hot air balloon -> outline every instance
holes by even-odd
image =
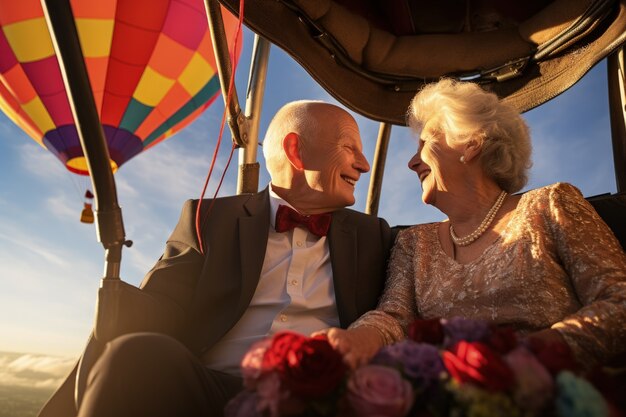
[[[71,5],[98,113],[107,141],[113,171],[136,155],[169,137],[186,126],[212,103],[220,89],[203,0],[72,0]],[[52,42],[39,0],[0,0],[0,109],[32,138],[55,155],[72,172],[86,176],[88,172]],[[224,13],[224,22],[229,44],[233,45],[238,21],[228,13]]]

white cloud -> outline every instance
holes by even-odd
[[[37,238],[33,238],[32,236],[25,236],[18,232],[13,228],[3,223],[0,227],[0,240],[5,240],[6,242],[19,247],[21,251],[28,251],[43,259],[47,263],[51,263],[61,267],[65,267],[69,265],[60,251],[56,252],[50,249],[47,245],[39,243]]]
[[[33,387],[40,388],[55,388],[59,386],[67,375],[77,360],[74,358],[47,356],[30,354],[17,354],[0,352],[0,385]]]
[[[131,185],[126,177],[122,175],[116,175],[115,177],[116,189],[118,197],[123,196],[130,198],[135,198],[140,195],[140,191],[132,185]]]
[[[181,203],[188,198],[194,198],[199,195],[210,164],[210,154],[199,154],[181,144],[164,142],[158,145],[159,149],[152,150],[130,162],[122,174],[121,169],[119,175],[125,181],[139,192],[129,197],[139,199],[145,199],[149,198],[159,200],[160,204],[180,208]],[[222,152],[217,161],[208,190],[213,190],[217,183],[226,163],[228,149],[230,144],[226,143],[222,145]],[[229,181],[223,187],[231,187],[233,182]]]
[[[76,201],[69,199],[64,195],[57,194],[47,198],[45,205],[46,209],[58,218],[63,219],[67,221],[76,221],[79,217],[79,210],[76,208],[81,206],[76,204]]]
[[[48,183],[57,181],[66,180],[68,175],[75,175],[68,172],[61,162],[48,150],[33,142],[31,142],[21,144],[17,147],[18,155],[21,164],[27,172]]]
[[[64,229],[62,224],[57,225],[44,216],[29,222],[33,227],[41,223],[50,230],[36,234],[22,227],[22,223],[12,222],[10,217],[0,216],[0,315],[0,334],[6,335],[0,339],[0,349],[8,350],[65,353],[78,351],[86,338],[91,325],[99,280],[102,276],[102,251],[93,237],[81,239],[80,233]],[[74,220],[78,228],[83,225]]]
[[[74,362],[74,358],[65,358],[46,356],[28,354],[24,354],[6,365],[12,372],[19,372],[30,371],[50,374],[53,376],[60,376],[64,374]]]

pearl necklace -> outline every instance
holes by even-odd
[[[502,205],[507,195],[507,191],[502,191],[489,211],[484,219],[478,227],[470,234],[462,238],[458,237],[454,231],[452,224],[450,222],[450,235],[454,243],[459,246],[466,246],[470,244],[476,240],[485,233],[488,228],[494,219],[496,214]]]

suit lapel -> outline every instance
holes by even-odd
[[[346,327],[357,318],[356,290],[357,256],[357,235],[356,228],[351,227],[348,218],[348,212],[344,210],[334,212],[329,233],[329,246],[333,276],[335,294],[340,322],[342,327]]]
[[[238,310],[242,310],[247,308],[258,284],[262,268],[266,250],[269,231],[269,218],[270,214],[269,193],[268,188],[265,191],[257,195],[258,198],[250,199],[244,206],[249,216],[243,216],[239,218],[239,241],[241,265],[241,289]]]
[[[243,212],[241,205],[233,205],[232,209],[241,212],[230,220],[228,226],[218,223],[216,227],[223,227],[232,233],[226,235],[237,248],[227,253],[217,250],[209,250],[208,270],[204,272],[207,278],[200,283],[197,293],[208,295],[196,304],[202,312],[201,316],[211,324],[207,329],[205,322],[198,322],[198,329],[192,329],[190,338],[197,351],[203,351],[210,347],[235,325],[245,310],[256,288],[262,267],[269,228],[269,196],[268,191],[252,195],[243,203]],[[218,232],[221,239],[226,234]]]

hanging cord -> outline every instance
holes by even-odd
[[[244,12],[244,0],[240,0],[239,13],[239,17],[235,39],[231,55],[231,61],[233,62],[231,78],[229,84],[227,97],[223,114],[221,121],[220,129],[215,149],[213,155],[209,171],[204,183],[202,190],[196,209],[195,222],[196,234],[198,241],[200,251],[204,256],[204,245],[201,233],[203,222],[201,219],[201,210],[202,202],[212,174],[221,145],[228,109],[230,104],[236,71],[239,60],[236,53],[240,39],[243,38],[241,31],[242,27]],[[233,143],[228,161],[225,167],[220,180],[213,197],[205,218],[209,215],[231,161],[236,145]]]
[[[63,170],[69,178],[71,182],[76,193],[77,201],[83,203],[84,190],[89,189],[88,177],[84,177],[82,181],[78,178],[78,174],[73,173],[67,169],[64,168]]]
[[[225,176],[232,159],[234,151],[237,147],[233,142],[231,149],[228,160],[225,167],[223,171],[219,182],[208,209],[207,211],[207,215],[202,218],[202,219],[199,231],[203,228],[206,221],[208,217],[208,215],[211,211],[218,193],[220,189]],[[201,235],[199,233],[198,238],[201,245],[202,243]],[[201,246],[201,252],[204,253],[203,245]],[[196,216],[196,221],[198,218],[198,213]]]

